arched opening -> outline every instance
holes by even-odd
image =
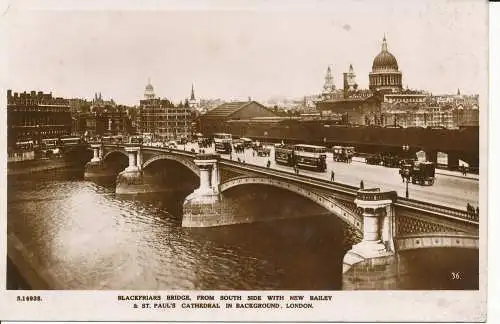
[[[148,185],[152,192],[145,195],[139,199],[154,200],[158,207],[166,210],[181,222],[182,218],[182,206],[185,198],[197,188],[199,187],[199,177],[191,169],[177,161],[168,159],[158,159],[144,164],[143,173],[143,182]]]
[[[93,155],[93,150],[87,147],[73,147],[69,148],[63,148],[62,150],[62,154],[65,160],[83,166],[90,161]]]
[[[123,171],[128,165],[128,157],[124,152],[116,151],[111,151],[104,156],[103,161],[104,164],[106,169],[116,176],[119,172]]]
[[[159,159],[145,165],[143,171],[144,177],[150,182],[158,185],[169,191],[185,191],[190,193],[199,186],[199,177],[189,168],[177,161],[168,159]]]
[[[200,229],[189,229],[190,235],[195,235],[197,240],[201,239],[211,241],[218,245],[223,244],[240,246],[244,250],[248,249],[250,254],[260,253],[272,258],[279,269],[287,269],[285,274],[280,275],[278,288],[283,289],[329,289],[334,290],[341,289],[342,281],[342,269],[343,257],[353,244],[359,242],[360,238],[358,231],[317,203],[299,194],[286,189],[264,184],[245,184],[226,189],[222,194],[222,198],[226,205],[235,209],[231,212],[244,223],[247,221],[252,223]],[[272,289],[272,284],[265,289]]]

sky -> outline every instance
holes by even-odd
[[[1,28],[6,30],[5,49],[1,54],[6,57],[6,86],[14,91],[39,90],[67,98],[92,98],[95,92],[101,92],[104,99],[112,98],[119,103],[136,106],[143,96],[144,88],[150,77],[157,96],[177,102],[189,96],[192,83],[197,97],[230,100],[265,100],[276,97],[294,98],[320,93],[327,67],[331,64],[336,86],[341,88],[342,74],[352,64],[357,75],[356,81],[361,88],[366,88],[373,58],[380,52],[382,39],[386,35],[389,50],[397,58],[405,87],[427,90],[435,94],[444,93],[478,93],[482,99],[487,95],[487,21],[487,2],[479,0],[354,1],[290,1],[285,8],[282,1],[200,1],[189,2],[190,7],[178,1],[151,2],[109,1],[83,3],[47,1],[44,6],[28,1],[12,2],[2,17]]]

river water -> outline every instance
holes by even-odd
[[[325,215],[296,219],[199,229],[181,228],[181,203],[185,194],[155,194],[121,197],[114,194],[114,183],[112,179],[98,181],[83,181],[83,170],[58,170],[30,175],[13,176],[8,178],[8,231],[15,234],[29,252],[33,253],[41,266],[49,270],[58,281],[50,284],[55,289],[129,289],[154,290],[158,289],[233,290],[340,290],[342,285],[342,258],[356,238],[349,228],[333,215]],[[429,254],[416,253],[407,257],[414,259],[416,276],[414,281],[405,284],[407,289],[477,289],[477,252],[438,249]],[[450,271],[462,271],[465,280],[453,282],[445,279],[450,276]],[[18,281],[13,265],[9,263],[8,281]]]

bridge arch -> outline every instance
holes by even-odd
[[[323,193],[309,190],[303,188],[299,185],[275,179],[265,177],[245,176],[242,176],[233,178],[221,184],[219,189],[222,193],[234,187],[252,184],[262,184],[279,188],[295,193],[318,204],[336,215],[345,222],[353,227],[361,233],[363,230],[363,221],[361,216],[355,213],[339,203],[333,198]]]
[[[182,158],[171,154],[162,154],[151,157],[150,159],[143,163],[142,168],[142,169],[146,169],[149,165],[156,161],[162,160],[166,160],[178,162],[186,167],[199,177],[200,173],[200,172],[198,168],[195,163],[187,159]]]
[[[103,161],[105,161],[109,156],[113,154],[118,153],[124,156],[128,159],[128,155],[123,151],[114,149],[114,150],[109,151],[105,153],[103,157]]]

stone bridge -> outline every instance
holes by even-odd
[[[107,166],[108,162],[118,155],[128,158],[128,166],[117,175],[116,192],[120,194],[134,194],[154,191],[155,187],[149,185],[144,174],[153,162],[163,160],[172,162],[180,168],[187,169],[199,179],[199,186],[184,199],[182,227],[207,227],[259,221],[268,219],[247,213],[245,208],[239,207],[241,202],[230,197],[227,193],[234,189],[252,186],[256,188],[272,187],[280,191],[272,199],[273,203],[286,212],[271,219],[303,216],[302,211],[297,212],[293,199],[280,200],[281,193],[286,192],[303,197],[311,203],[336,216],[359,233],[360,241],[345,254],[343,267],[345,289],[381,288],[373,284],[374,278],[369,278],[364,281],[357,278],[359,271],[370,272],[393,268],[399,251],[434,248],[456,248],[479,249],[479,222],[478,215],[471,215],[465,211],[414,200],[398,197],[395,191],[382,191],[378,188],[362,189],[305,176],[238,162],[220,159],[217,154],[197,154],[178,150],[148,147],[133,144],[115,145],[91,144],[94,158],[86,165],[85,178],[90,179],[104,175],[110,175]],[[387,284],[387,280],[383,280],[384,288],[392,288],[391,284]]]

